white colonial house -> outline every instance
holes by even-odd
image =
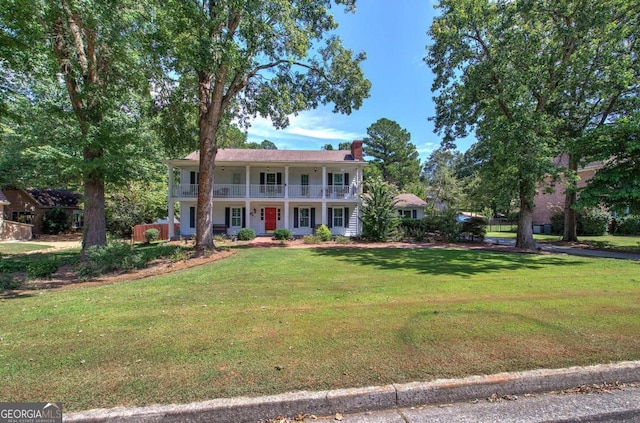
[[[217,154],[214,168],[213,213],[214,233],[224,233],[231,235],[243,228],[253,228],[258,235],[268,235],[278,228],[287,228],[297,236],[313,233],[314,228],[322,224],[327,225],[335,235],[360,236],[359,203],[362,190],[363,168],[366,164],[363,158],[362,141],[353,141],[350,150],[325,151],[293,150],[220,149]],[[199,153],[195,152],[183,159],[168,160],[168,192],[169,216],[174,216],[175,204],[180,204],[180,236],[194,236],[196,229],[196,210],[199,176]],[[174,237],[173,225],[169,224],[169,237]]]

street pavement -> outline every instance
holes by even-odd
[[[589,392],[578,390],[540,394],[527,394],[519,396],[490,397],[485,399],[459,403],[439,405],[431,405],[346,415],[336,415],[318,418],[307,416],[303,421],[357,423],[473,423],[506,422],[531,423],[606,422],[640,422],[640,386],[636,384],[611,388],[595,389]]]

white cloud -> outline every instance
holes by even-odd
[[[258,142],[267,139],[275,143],[281,149],[318,149],[321,145],[332,142],[336,143],[361,139],[364,134],[357,133],[344,127],[346,123],[344,117],[316,110],[301,113],[296,116],[291,116],[289,126],[281,130],[276,130],[268,119],[259,117],[251,120],[251,126],[248,130],[248,140]]]

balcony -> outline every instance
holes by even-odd
[[[324,187],[321,185],[269,185],[251,184],[249,187],[249,198],[284,198],[287,191],[289,199],[357,199],[359,191],[348,186],[330,186]],[[246,191],[246,185],[242,184],[215,184],[213,192],[213,197],[226,199],[241,198],[247,198]],[[172,197],[177,198],[197,198],[198,192],[198,185],[194,184],[185,184],[181,185],[173,186]]]

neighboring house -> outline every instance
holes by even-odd
[[[10,204],[4,207],[4,219],[20,223],[33,225],[33,231],[36,235],[42,233],[42,223],[45,215],[48,210],[58,207],[63,209],[67,214],[72,228],[77,229],[82,227],[82,211],[79,206],[79,202],[81,195],[68,190],[60,189],[8,189],[4,188],[4,193]]]
[[[11,203],[0,188],[0,241],[13,240],[28,240],[32,238],[32,225],[15,222],[5,219],[4,215],[5,213],[5,207],[9,206]]]
[[[414,219],[422,219],[424,216],[424,211],[427,206],[427,202],[421,199],[414,194],[400,194],[395,197],[396,203],[396,207],[400,216],[402,217]]]
[[[219,150],[216,157],[214,173],[214,197],[212,219],[215,233],[235,234],[242,228],[252,228],[260,235],[271,234],[277,228],[287,228],[297,235],[312,234],[317,225],[326,224],[335,235],[356,236],[361,232],[359,217],[359,198],[362,188],[363,167],[367,164],[363,159],[362,141],[353,141],[350,151],[340,150],[335,151],[227,149]],[[168,160],[169,176],[169,216],[174,216],[175,202],[180,204],[180,235],[185,236],[195,235],[196,226],[196,210],[199,176],[199,153],[195,152],[183,159]],[[170,237],[174,236],[172,225],[169,225]]]
[[[551,224],[551,217],[556,214],[564,211],[566,185],[564,182],[564,175],[561,175],[555,183],[550,179],[546,181],[546,188],[540,187],[534,199],[533,222],[535,232],[543,232],[542,226]],[[595,175],[596,171],[602,167],[603,162],[592,162],[583,167],[579,168],[577,172],[579,177],[578,186],[580,188],[584,187],[591,178]],[[568,164],[568,157],[565,155],[554,159],[555,164],[566,168]]]

